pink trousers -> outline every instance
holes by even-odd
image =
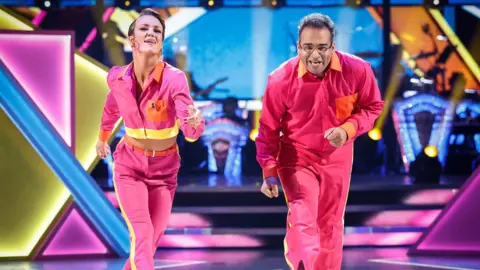
[[[335,150],[332,154],[325,156],[314,153],[302,148],[286,145],[282,145],[278,159],[279,163],[279,175],[289,209],[287,217],[287,230],[284,244],[286,260],[291,270],[298,270],[301,264],[305,270],[340,270],[342,261],[344,218],[346,204],[350,183],[353,155],[353,145],[349,144]]]
[[[122,213],[130,233],[131,246],[129,259],[124,267],[125,270],[154,270],[154,255],[160,239],[166,230],[169,216],[171,212],[174,195],[177,185],[177,176],[180,165],[180,157],[177,151],[165,156],[148,157],[134,151],[122,140],[117,146],[114,155],[114,184],[117,197]]]

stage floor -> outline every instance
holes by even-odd
[[[401,186],[411,186],[420,185],[424,187],[426,186],[439,187],[439,186],[456,188],[461,186],[467,179],[470,175],[443,175],[438,183],[433,182],[421,184],[416,183],[412,177],[405,175],[390,175],[386,176],[374,175],[363,175],[353,174],[351,178],[351,187],[366,189],[373,187],[386,187],[395,188]],[[178,178],[179,190],[214,188],[218,188],[222,189],[227,188],[232,189],[260,187],[262,183],[262,179],[261,176],[241,176],[235,177],[218,174],[206,174],[190,175],[180,174]]]
[[[187,250],[169,251],[159,250],[156,255],[155,269],[192,270],[289,270],[285,262],[282,250],[268,251],[219,251]],[[382,269],[391,270],[436,269],[469,270],[480,269],[480,259],[455,258],[421,257],[407,258],[405,248],[398,248],[394,249],[345,249],[342,270],[377,270]],[[87,259],[77,260],[48,261],[36,262],[0,262],[0,270],[86,270],[122,270],[124,259]]]

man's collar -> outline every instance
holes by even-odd
[[[332,55],[329,67],[330,68],[337,71],[341,72],[342,70],[342,69],[339,58],[336,52],[335,51]],[[300,78],[304,76],[308,71],[307,69],[301,60],[299,61],[298,70],[298,78]]]

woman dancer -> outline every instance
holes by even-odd
[[[151,9],[145,9],[129,27],[128,38],[133,50],[133,62],[126,66],[112,68],[107,77],[110,90],[107,96],[101,122],[101,128],[96,150],[98,155],[103,158],[111,152],[107,141],[118,119],[123,117],[126,133],[114,152],[114,186],[122,213],[130,233],[131,243],[130,256],[124,268],[130,270],[154,270],[154,254],[160,239],[166,228],[172,205],[175,190],[177,186],[177,176],[180,165],[180,159],[176,142],[176,138],[181,128],[186,138],[198,139],[204,130],[204,119],[195,107],[183,72],[162,61],[161,56],[165,31],[165,23],[158,13]]]

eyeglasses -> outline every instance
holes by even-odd
[[[300,47],[304,50],[304,51],[310,54],[313,53],[314,50],[318,50],[321,54],[325,53],[326,51],[332,47],[333,43],[333,42],[328,46],[321,45],[319,46],[315,46],[311,44],[306,44]]]

